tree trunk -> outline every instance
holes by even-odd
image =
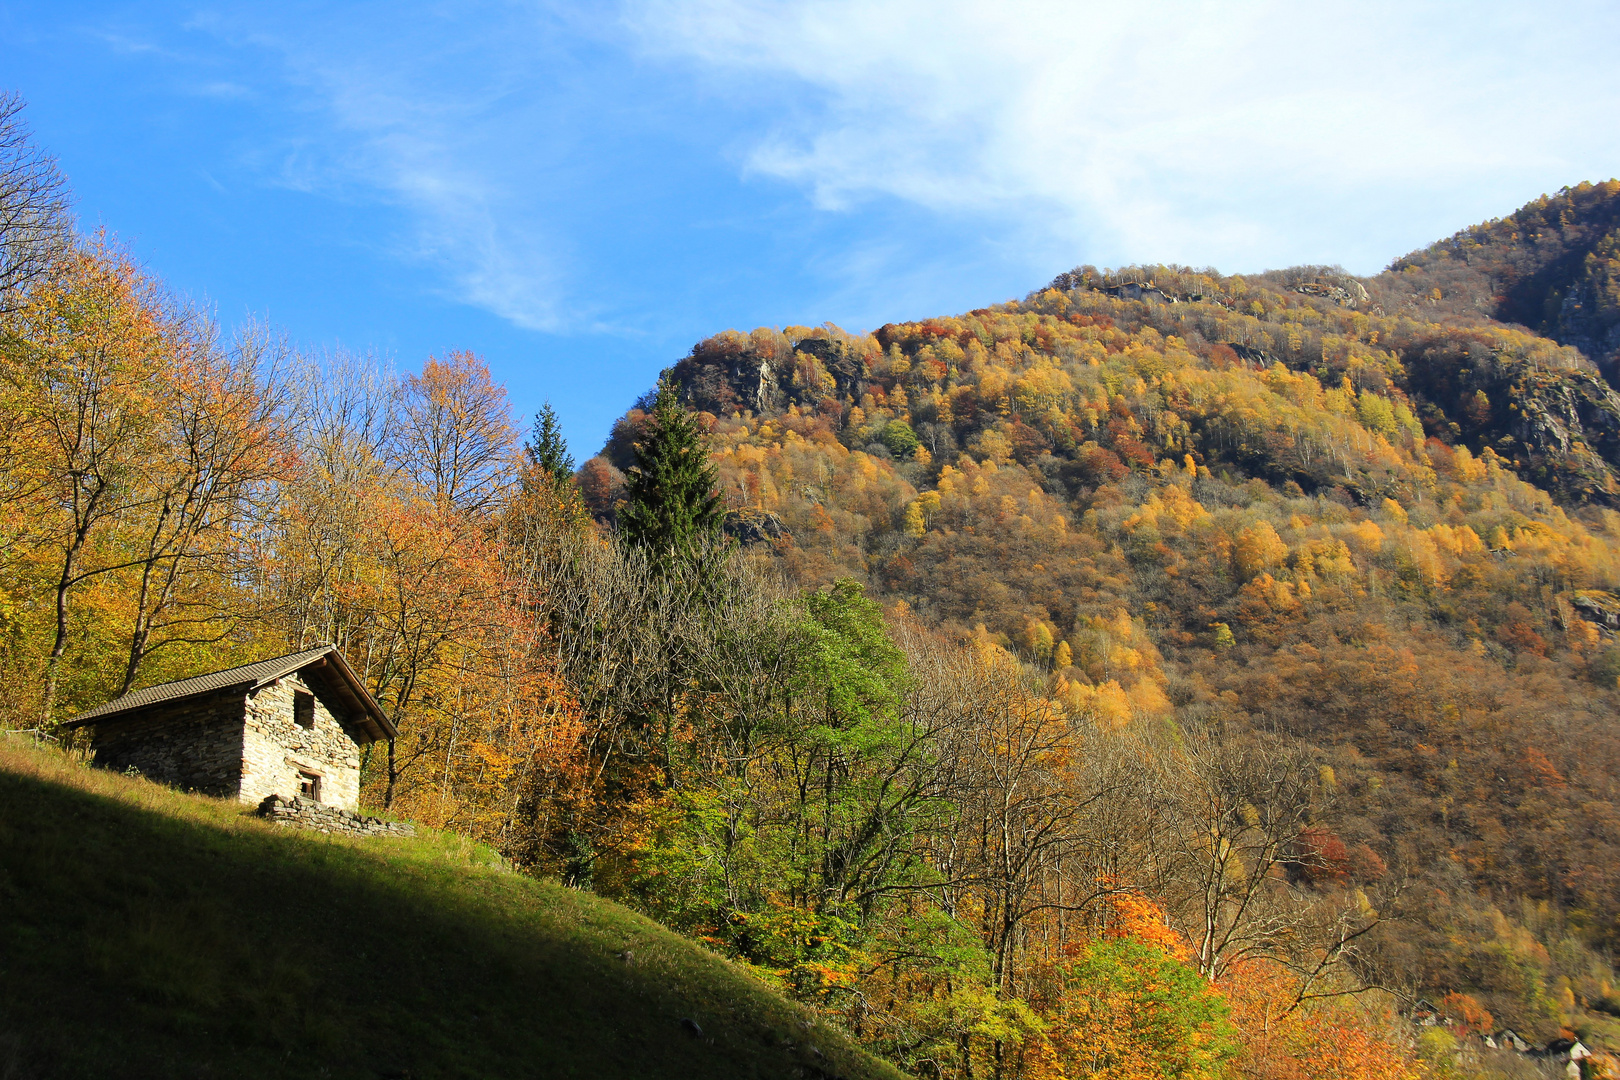
[[[387,781],[384,798],[384,809],[390,809],[393,804],[398,776],[396,757],[395,739],[391,738],[388,740]]]

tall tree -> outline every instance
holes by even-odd
[[[280,341],[254,327],[243,330],[232,347],[223,347],[211,320],[193,315],[174,358],[169,389],[156,432],[166,452],[146,469],[151,492],[147,517],[126,544],[127,557],[140,576],[134,595],[128,653],[121,693],[133,688],[144,660],[165,646],[220,641],[237,626],[239,607],[227,592],[223,601],[210,586],[245,570],[253,562],[244,536],[264,493],[260,489],[286,468],[283,420],[285,385],[274,368]]]
[[[7,410],[29,419],[6,436],[16,443],[2,454],[14,475],[7,488],[33,511],[15,546],[35,549],[53,565],[54,621],[40,716],[48,725],[53,719],[62,661],[70,641],[70,599],[86,581],[133,565],[123,552],[100,543],[119,522],[147,511],[154,496],[147,472],[166,453],[159,430],[172,366],[173,323],[159,290],[120,252],[86,246],[64,261],[62,271],[30,290],[26,303],[15,315],[0,355],[0,388]]]
[[[15,310],[22,287],[46,273],[66,251],[70,238],[67,216],[69,199],[66,185],[52,157],[35,145],[21,114],[25,102],[15,93],[0,93],[0,311]]]
[[[567,447],[557,417],[549,402],[543,404],[534,421],[531,440],[525,444],[524,451],[530,465],[548,474],[561,484],[572,479],[575,469],[575,462]]]
[[[469,352],[457,352],[442,360],[430,356],[419,375],[409,376],[403,381],[392,453],[401,472],[425,489],[437,511],[483,513],[494,510],[505,497],[516,473],[517,434],[512,430],[505,389],[492,379],[485,361]]]
[[[719,534],[723,513],[717,490],[717,473],[709,458],[707,440],[695,417],[678,402],[673,385],[662,380],[642,440],[636,444],[636,462],[630,471],[626,501],[618,520],[626,540],[667,556],[686,552]]]

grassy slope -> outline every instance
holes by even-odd
[[[373,840],[331,838],[268,825],[233,803],[180,794],[149,783],[85,768],[62,756],[0,737],[0,1080],[33,1076],[332,1077],[897,1077],[739,969],[620,906],[503,870],[487,850],[450,836]],[[682,1026],[687,1017],[702,1025],[701,1037]]]

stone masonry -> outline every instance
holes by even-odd
[[[258,808],[258,813],[280,824],[291,825],[324,833],[369,836],[414,836],[414,825],[407,822],[390,822],[321,803],[299,796],[288,799],[274,794],[265,798]]]
[[[318,802],[349,811],[358,806],[360,751],[355,740],[320,697],[295,672],[261,688],[246,700],[241,762],[240,801],[258,804],[269,795],[298,796],[310,777],[319,778]],[[297,691],[313,695],[313,726],[307,729],[295,723],[293,700]]]
[[[243,701],[240,695],[227,693],[189,698],[146,713],[99,733],[95,746],[96,765],[120,772],[134,770],[149,779],[219,797],[237,796],[242,754]]]
[[[257,806],[273,795],[290,802],[298,798],[353,815],[358,805],[362,747],[397,735],[393,724],[336,647],[324,643],[301,651],[132,691],[66,722],[69,728],[91,726],[96,765],[119,771],[135,771],[152,780]]]

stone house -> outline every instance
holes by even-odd
[[[361,747],[396,735],[396,729],[335,646],[324,646],[135,691],[72,719],[65,727],[91,727],[95,764],[118,771],[134,769],[149,779],[256,805],[272,795],[307,798],[348,811],[358,804]]]

